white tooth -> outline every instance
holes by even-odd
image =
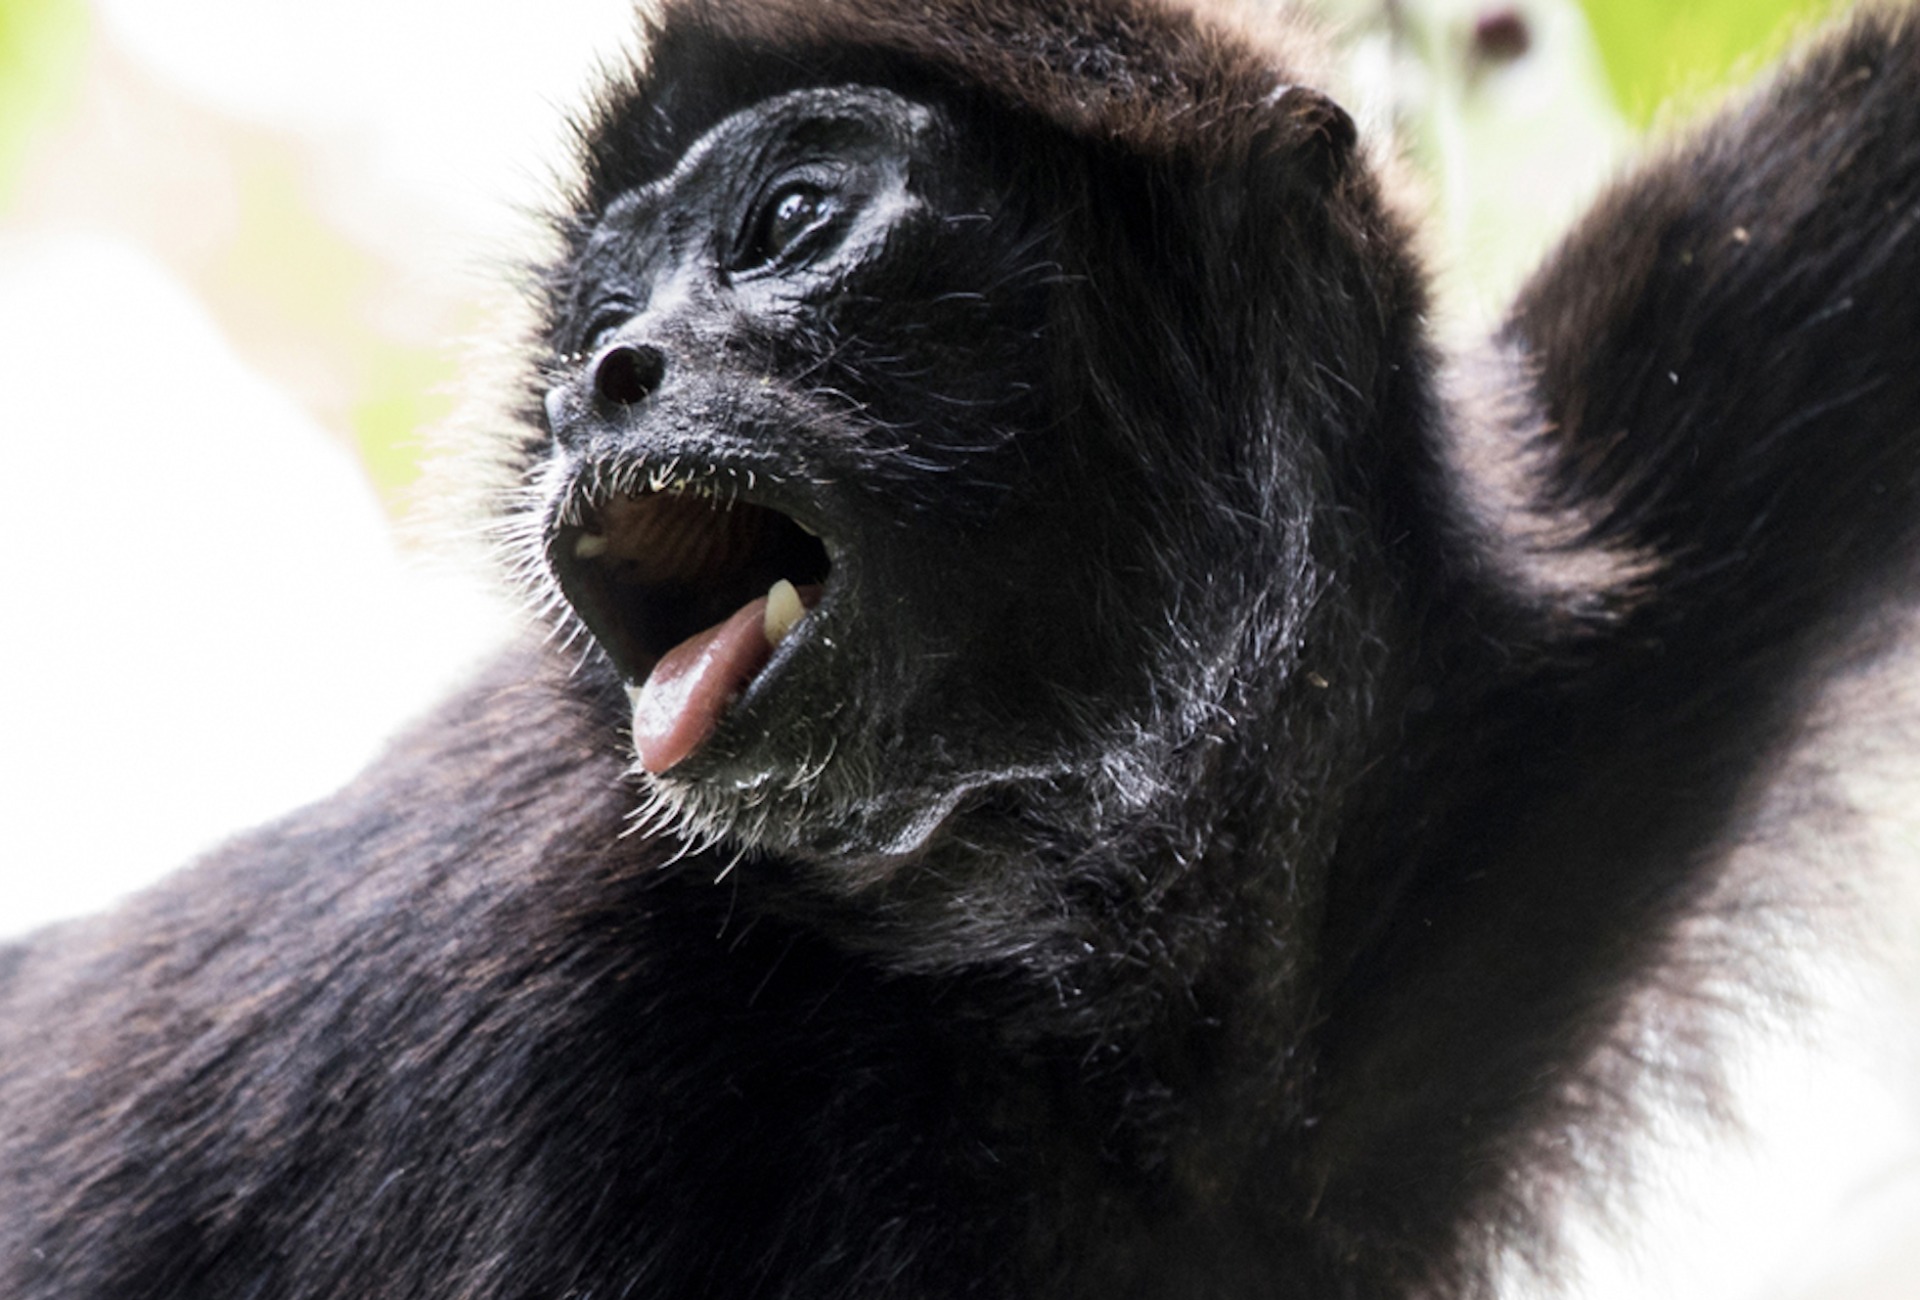
[[[600,557],[608,551],[610,543],[607,535],[584,533],[577,538],[573,550],[574,558],[587,560]]]
[[[791,582],[781,578],[768,590],[763,625],[765,636],[770,646],[778,646],[807,612]]]

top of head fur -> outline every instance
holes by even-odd
[[[794,86],[837,82],[911,86],[921,92],[944,81],[956,93],[976,92],[1075,135],[1144,157],[1183,157],[1204,165],[1233,163],[1253,150],[1313,138],[1348,145],[1352,128],[1311,91],[1313,53],[1307,27],[1283,12],[1145,0],[1036,6],[1013,0],[979,0],[904,10],[883,0],[773,0],[769,3],[669,0],[644,19],[643,54],[630,75],[604,90],[583,129],[587,208],[657,173],[722,111]]]

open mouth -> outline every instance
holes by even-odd
[[[788,515],[696,484],[616,494],[590,503],[553,531],[548,547],[550,564],[564,594],[619,671],[632,699],[634,739],[642,767],[663,773],[697,750],[821,598],[831,566],[825,545]]]

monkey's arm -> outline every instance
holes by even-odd
[[[555,997],[576,1008],[571,979],[538,951],[532,892],[592,888],[614,869],[584,859],[583,848],[619,834],[618,758],[598,751],[535,657],[515,653],[435,713],[346,790],[233,842],[105,915],[43,931],[8,951],[0,993],[0,1290],[9,1296],[426,1294],[420,1280],[477,1246],[446,1193],[487,1183],[499,1107],[514,1096],[506,1081],[526,1052],[508,1009]],[[514,1215],[530,1204],[499,1192],[489,1213]],[[548,1035],[566,1012],[532,1029]]]
[[[1514,1170],[1567,1171],[1566,1132],[1598,1144],[1628,1127],[1612,1109],[1638,1080],[1634,1043],[1698,1028],[1638,1024],[1630,993],[1654,986],[1685,1002],[1693,980],[1723,957],[1677,939],[1679,924],[1708,900],[1779,755],[1795,742],[1822,675],[1861,646],[1862,620],[1912,584],[1920,511],[1920,43],[1906,21],[1867,17],[1840,31],[1758,94],[1615,186],[1526,287],[1498,344],[1538,406],[1511,435],[1534,440],[1545,516],[1575,525],[1543,559],[1606,575],[1574,609],[1482,675],[1495,685],[1447,732],[1410,790],[1443,805],[1409,849],[1406,892],[1384,907],[1378,889],[1347,906],[1376,908],[1377,939],[1361,954],[1329,1020],[1329,1185],[1319,1213],[1376,1203],[1380,1186],[1407,1188],[1406,1217],[1426,1197],[1440,1218],[1474,1198],[1532,1194]]]
[[[1740,107],[1604,198],[1520,299],[1508,332],[1537,376],[1548,422],[1552,493],[1592,519],[1591,541],[1635,556],[1662,597],[1628,620],[1630,638],[1659,638],[1698,667],[1827,633],[1828,620],[1853,614],[1907,568],[1920,530],[1920,155],[1920,35],[1908,17],[1858,18]]]
[[[727,860],[628,832],[633,798],[619,741],[582,698],[567,655],[509,652],[340,793],[233,842],[106,915],[44,931],[0,953],[0,1294],[20,1298],[529,1296],[548,1293],[558,1277],[596,1294],[745,1294],[767,1277],[797,1278],[796,1294],[886,1294],[881,1278],[913,1276],[912,1294],[937,1295],[939,1279],[983,1277],[996,1264],[956,1258],[976,1240],[951,1225],[997,1222],[1009,1212],[966,1201],[967,1185],[939,1173],[950,1149],[918,1126],[967,1129],[981,1070],[953,1055],[914,991],[876,978],[714,882]]]

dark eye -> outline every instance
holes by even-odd
[[[792,182],[775,190],[755,209],[739,261],[740,269],[751,269],[790,261],[799,253],[805,252],[811,237],[822,231],[836,211],[836,205],[832,196],[820,186],[809,182]]]

